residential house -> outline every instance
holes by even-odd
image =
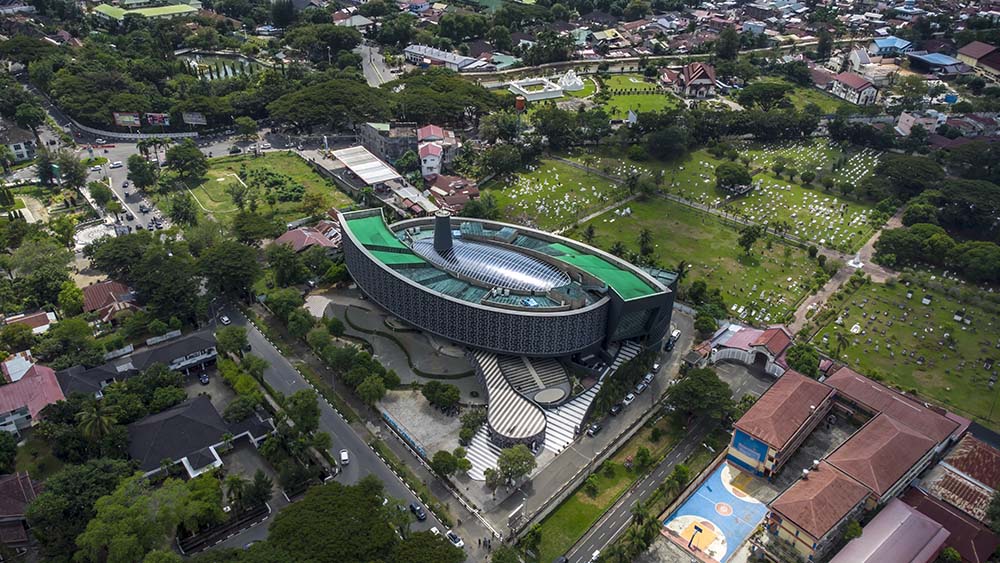
[[[404,122],[382,123],[366,122],[357,127],[359,139],[362,145],[378,158],[384,161],[395,162],[405,153],[411,150],[416,151],[418,147],[416,123]]]
[[[18,14],[29,14],[33,13],[37,10],[34,6],[23,0],[0,0],[0,15],[5,16],[12,16]]]
[[[0,365],[0,370],[2,370],[3,378],[6,383],[11,383],[19,381],[36,364],[29,349],[8,356]]]
[[[334,24],[338,26],[354,28],[363,33],[374,25],[373,20],[349,10],[339,10],[333,14],[332,18]]]
[[[40,412],[47,406],[65,398],[57,379],[54,371],[46,366],[35,364],[28,369],[17,381],[0,386],[0,429],[17,434],[23,429],[34,425],[39,419]]]
[[[868,48],[869,54],[880,56],[898,56],[906,53],[913,49],[913,45],[910,41],[894,36],[873,39]]]
[[[138,310],[135,293],[123,283],[111,280],[106,280],[83,288],[84,303],[83,308],[86,313],[95,313],[102,322],[111,322],[124,312]]]
[[[935,132],[939,126],[945,123],[947,115],[933,110],[929,110],[925,112],[911,112],[905,111],[901,113],[897,120],[895,128],[896,133],[902,136],[909,136],[914,126],[919,125],[923,127],[926,132],[931,133]]]
[[[480,193],[476,183],[463,177],[443,175],[438,175],[431,178],[429,189],[431,196],[440,208],[447,209],[454,214],[458,214],[470,200],[479,198]]]
[[[15,472],[17,473],[0,476],[0,543],[17,553],[22,552],[30,543],[29,531],[26,515],[27,506],[42,492],[44,486],[41,482],[33,480],[27,472]]]
[[[287,231],[275,240],[275,244],[284,244],[289,246],[297,253],[316,246],[328,249],[329,254],[339,250],[341,242],[341,232],[339,224],[334,221],[324,220],[313,226],[301,227]]]
[[[834,76],[830,86],[830,91],[834,95],[857,105],[870,105],[875,103],[877,96],[877,89],[870,81],[859,75],[851,72],[844,72]]]
[[[430,142],[421,144],[418,153],[421,165],[421,172],[424,177],[435,175],[440,173],[443,159],[443,148],[437,143]]]
[[[35,157],[36,145],[36,139],[33,133],[16,125],[14,122],[6,120],[0,117],[0,144],[5,145],[12,151],[15,163],[31,160]]]
[[[829,563],[884,563],[893,562],[934,563],[951,533],[944,526],[898,499],[892,499],[878,515],[865,525],[861,536],[852,540],[831,559]]]
[[[973,41],[958,50],[957,58],[976,70],[980,61],[987,56],[1000,50],[996,46],[986,43],[978,41]]]
[[[1000,451],[981,441],[971,434],[966,434],[946,456],[922,478],[919,489],[961,510],[981,522],[989,524],[988,508],[992,498],[1000,488]]]
[[[975,69],[979,73],[995,82],[1000,82],[1000,51],[996,51],[980,59],[979,63]]]
[[[275,430],[271,419],[265,419],[256,413],[241,422],[231,423],[224,420],[206,395],[187,400],[165,411],[148,416],[127,426],[130,457],[138,462],[139,469],[147,475],[158,473],[166,466],[181,465],[188,477],[192,478],[223,465],[219,451],[228,447],[233,441],[245,439],[256,447]]]
[[[782,356],[791,344],[791,335],[784,326],[776,325],[764,330],[733,324],[729,324],[715,333],[709,341],[711,363],[726,360],[755,366],[775,377],[779,377],[788,369]]]
[[[705,63],[695,62],[682,67],[679,71],[668,69],[661,69],[660,81],[663,86],[672,90],[685,97],[692,98],[706,98],[715,96],[716,89],[715,68]]]
[[[417,130],[418,154],[421,164],[422,175],[425,177],[440,174],[443,167],[449,166],[454,159],[461,145],[454,132],[435,125],[427,125]]]
[[[732,466],[759,476],[770,477],[778,473],[791,456],[826,416],[832,407],[834,390],[826,385],[789,369],[777,380],[735,424],[727,458]]]
[[[401,8],[409,11],[414,14],[420,14],[427,11],[431,8],[431,3],[427,0],[408,0],[401,4]]]
[[[1000,538],[984,523],[975,519],[957,508],[924,492],[918,488],[911,487],[901,496],[902,501],[942,525],[949,533],[944,546],[954,548],[959,554],[963,563],[986,563],[994,560],[992,556],[1000,546]]]
[[[840,537],[847,523],[862,514],[869,492],[867,488],[826,461],[821,461],[770,503],[766,523],[767,529],[774,536],[790,545],[804,560],[818,560],[827,554],[832,546]]]
[[[46,333],[52,325],[57,322],[57,318],[54,312],[39,311],[35,313],[23,313],[3,318],[3,325],[22,324],[31,328],[33,333],[37,335]]]

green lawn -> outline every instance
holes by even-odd
[[[671,93],[663,91],[654,81],[648,80],[641,74],[620,74],[603,78],[604,89],[611,94],[604,107],[613,119],[625,119],[630,109],[636,113],[658,111],[678,107],[682,102]],[[640,90],[640,92],[622,92],[628,90]]]
[[[584,98],[593,94],[596,90],[596,85],[593,79],[589,77],[583,76],[581,78],[585,87],[581,90],[573,92],[565,92],[566,96],[577,98]]]
[[[654,198],[645,202],[630,202],[632,215],[627,217],[606,214],[574,229],[569,235],[579,238],[589,225],[594,225],[596,236],[593,243],[607,251],[618,240],[632,251],[638,251],[638,237],[642,229],[650,229],[655,243],[655,257],[660,265],[673,270],[682,260],[690,268],[685,284],[701,279],[710,287],[720,289],[733,315],[746,321],[765,324],[783,322],[804,296],[811,292],[816,283],[813,274],[815,266],[802,249],[773,241],[769,250],[765,241],[758,242],[749,256],[737,245],[738,231],[718,217],[662,198]]]
[[[813,337],[813,344],[833,355],[837,352],[838,332],[847,337],[850,343],[840,351],[840,358],[858,372],[875,377],[906,390],[915,390],[920,396],[941,404],[996,430],[1000,430],[1000,409],[990,414],[1000,393],[1000,386],[990,390],[989,380],[1000,368],[1000,305],[995,294],[937,277],[933,281],[928,273],[914,276],[905,275],[900,282],[884,284],[869,283],[843,298],[836,298],[828,304],[837,315]],[[930,297],[930,305],[921,304],[924,297]],[[955,321],[956,314],[964,318]]]
[[[627,468],[623,465],[627,457],[634,456],[639,447],[649,448],[652,460],[659,460],[677,443],[684,432],[680,424],[671,418],[663,418],[655,425],[664,433],[656,443],[651,441],[652,426],[644,428],[623,445],[597,472],[598,495],[592,497],[581,488],[568,497],[562,504],[541,522],[541,539],[538,562],[549,562],[566,553],[572,546],[636,480],[641,474]],[[604,467],[611,467],[610,474],[604,472]]]
[[[589,173],[556,160],[542,160],[539,164],[518,175],[505,186],[493,181],[484,187],[495,196],[505,218],[513,222],[531,224],[549,230],[568,226],[581,217],[610,205],[626,195],[623,188],[595,174]]]
[[[627,159],[619,147],[572,151],[566,157],[622,178],[634,173],[652,176],[663,174],[663,185],[669,192],[698,203],[719,207],[724,206],[729,210],[760,223],[783,221],[790,226],[789,233],[809,241],[845,252],[854,252],[870,238],[875,229],[870,223],[873,205],[841,197],[823,190],[818,177],[831,174],[837,182],[858,182],[872,174],[882,154],[868,149],[847,152],[823,139],[777,143],[740,143],[735,146],[740,155],[749,157],[751,169],[758,170],[753,179],[761,182],[760,187],[742,198],[731,199],[715,188],[714,169],[721,161],[702,148],[673,161],[656,161],[634,162]],[[810,186],[802,186],[800,177],[791,182],[783,171],[783,178],[776,177],[769,168],[779,156],[786,159],[788,167],[798,171],[813,170],[818,176]],[[830,170],[835,161],[840,163],[836,171]]]
[[[845,106],[851,106],[852,104],[820,90],[814,87],[805,87],[794,84],[784,78],[774,77],[765,77],[758,79],[761,81],[773,82],[785,84],[794,88],[787,96],[796,109],[801,110],[807,105],[811,103],[815,104],[820,107],[824,114],[835,114],[840,107]]]
[[[236,212],[237,208],[226,191],[226,186],[238,182],[238,176],[242,166],[246,166],[247,171],[260,170],[268,170],[286,176],[293,182],[303,186],[306,193],[318,193],[322,195],[329,206],[339,208],[350,206],[354,202],[345,194],[339,191],[334,184],[326,180],[313,170],[307,162],[290,152],[269,152],[260,157],[255,157],[248,155],[228,156],[209,160],[210,166],[204,182],[191,190],[200,204],[210,213],[219,215],[216,219],[224,219],[224,215]],[[272,208],[262,193],[258,200],[261,209],[274,214],[280,222],[301,218],[300,203],[295,201],[277,202]]]
[[[63,462],[55,458],[47,441],[33,435],[29,435],[24,445],[18,447],[16,458],[16,471],[27,471],[35,480],[43,481],[63,467]]]

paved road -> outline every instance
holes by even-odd
[[[372,87],[377,87],[384,83],[395,79],[396,77],[387,66],[383,57],[377,48],[366,42],[358,47],[358,53],[361,57],[362,61],[362,70],[368,85]]]

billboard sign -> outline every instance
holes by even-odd
[[[123,127],[140,127],[141,125],[140,114],[135,112],[113,112],[114,121],[116,125]]]
[[[203,113],[196,112],[184,112],[182,115],[182,119],[185,124],[194,125],[207,125],[207,121]]]
[[[170,115],[167,113],[146,113],[145,116],[147,123],[151,125],[168,126],[170,125]]]

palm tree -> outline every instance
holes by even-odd
[[[616,241],[611,247],[609,251],[611,254],[617,257],[622,257],[627,251],[624,245],[621,241]]]
[[[835,336],[835,356],[840,359],[842,350],[850,344],[849,339],[844,333],[838,331]]]
[[[11,165],[15,162],[15,155],[12,150],[8,145],[0,145],[0,163],[5,173],[9,173]]]
[[[644,504],[641,499],[634,503],[630,509],[634,524],[640,526],[644,523],[645,519],[648,515]]]
[[[602,560],[608,563],[628,563],[632,561],[633,557],[629,556],[623,544],[620,542],[611,545],[604,551]]]
[[[588,244],[592,244],[596,235],[596,231],[593,225],[588,225],[582,234],[583,238]]]
[[[232,449],[232,444],[234,437],[232,433],[228,432],[223,434],[222,439],[226,450]]]
[[[686,261],[682,260],[676,265],[675,271],[677,275],[677,280],[679,284],[684,281],[689,272],[689,267]]]
[[[89,440],[95,443],[100,442],[104,437],[108,435],[117,422],[117,411],[112,407],[106,407],[102,401],[93,401],[77,413],[76,417],[80,431]]]
[[[235,505],[238,511],[242,510],[244,503],[245,496],[249,487],[250,483],[246,478],[239,474],[232,473],[226,476],[224,484],[227,498],[231,504]]]
[[[634,525],[629,527],[622,539],[623,545],[630,561],[634,559],[644,552],[648,546],[643,535],[642,529],[638,526]]]

